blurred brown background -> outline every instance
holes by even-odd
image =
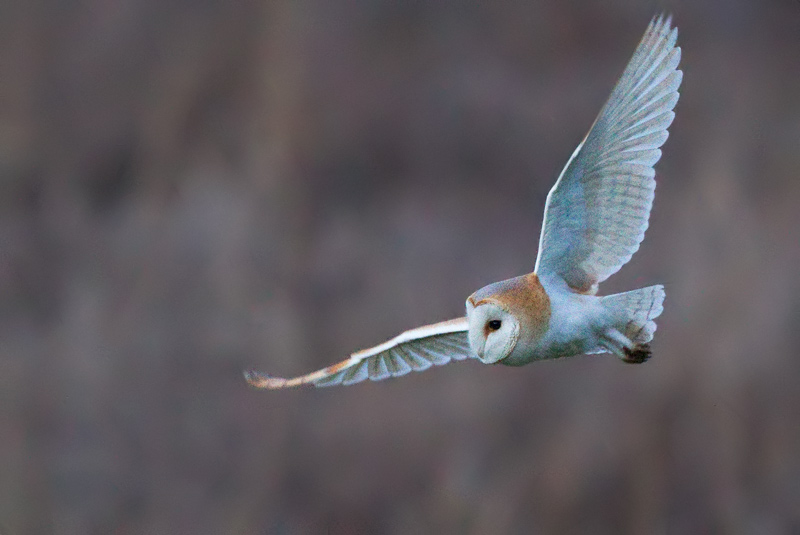
[[[0,19],[0,534],[323,533],[800,533],[800,239],[800,3],[793,1],[542,1],[489,3],[313,0],[262,2],[103,0],[88,2],[4,1]],[[249,366],[285,375],[303,374],[416,325],[461,315],[465,296],[486,283],[532,270],[545,196],[621,73],[653,13],[673,12],[684,52],[682,97],[657,175],[659,184],[648,237],[634,260],[600,290],[607,293],[663,282],[668,290],[650,363],[628,367],[609,357],[584,357],[515,369],[462,363],[393,381],[335,389],[259,392],[246,387],[240,372]]]

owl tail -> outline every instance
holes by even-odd
[[[601,298],[602,304],[618,318],[620,322],[616,327],[619,332],[636,344],[645,344],[651,340],[656,329],[655,319],[662,313],[665,294],[662,284],[607,296]]]

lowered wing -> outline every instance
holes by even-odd
[[[309,384],[317,386],[348,385],[368,379],[375,381],[404,375],[412,371],[423,371],[434,365],[442,365],[454,360],[462,360],[476,357],[470,348],[467,336],[468,324],[466,317],[411,329],[380,345],[353,353],[348,359],[311,373],[293,378],[281,378],[254,371],[245,372],[245,379],[254,387],[268,389],[277,389]]]

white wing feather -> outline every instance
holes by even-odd
[[[246,372],[245,377],[251,385],[258,388],[275,389],[311,384],[316,386],[349,385],[368,379],[375,381],[404,375],[412,371],[423,371],[434,365],[442,365],[454,360],[462,360],[476,357],[470,348],[467,336],[468,323],[466,318],[460,318],[421,327],[407,331],[380,345],[354,353],[346,360],[306,375],[288,379],[253,371]]]
[[[647,228],[655,187],[653,166],[661,157],[660,148],[669,136],[667,130],[673,119],[682,73],[678,68],[681,52],[676,46],[677,28],[671,30],[671,18],[658,17],[652,21],[622,76],[583,142],[577,147],[547,198],[535,272],[540,275],[555,274],[563,278],[573,290],[584,293],[596,293],[598,284],[619,270],[638,249]]]

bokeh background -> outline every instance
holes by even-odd
[[[100,0],[68,3],[3,1],[0,17],[0,534],[351,533],[800,533],[800,144],[800,3],[793,0],[517,2],[286,0],[229,2],[217,1]],[[514,369],[461,363],[392,381],[344,388],[265,392],[248,389],[240,372],[250,366],[286,376],[305,373],[420,324],[458,316],[476,287],[532,270],[546,193],[608,95],[654,12],[671,11],[679,25],[685,75],[675,121],[657,172],[658,188],[651,226],[639,254],[600,290],[607,294],[662,281],[668,296],[649,364],[629,367],[610,357],[582,357]]]

